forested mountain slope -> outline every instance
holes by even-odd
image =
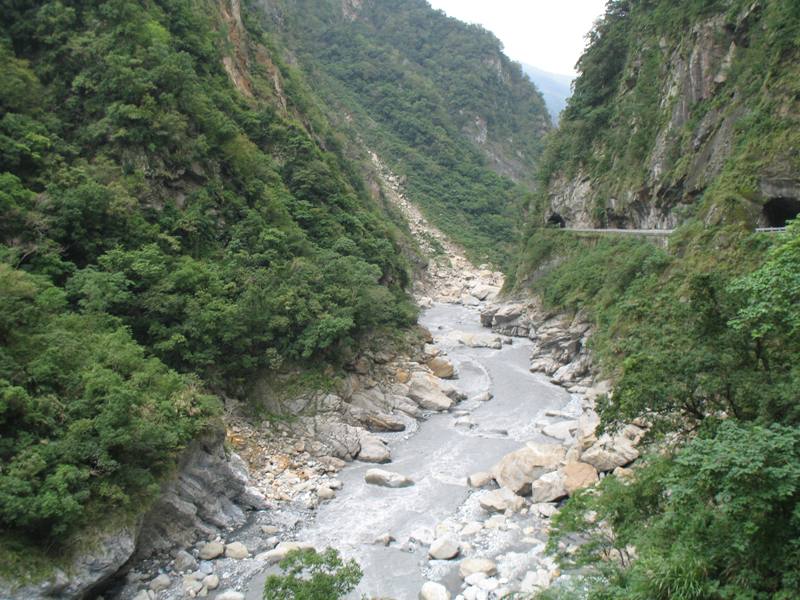
[[[525,189],[511,182],[531,183],[542,145],[542,135],[551,127],[543,100],[517,64],[510,62],[502,53],[500,42],[490,33],[477,26],[464,24],[432,9],[425,0],[403,0],[396,2],[342,0],[260,0],[252,16],[262,15],[264,26],[279,35],[308,74],[315,90],[327,101],[338,128],[382,157],[397,174],[403,176],[406,191],[432,221],[469,250],[476,259],[506,260]]]
[[[560,115],[566,106],[567,101],[571,94],[571,83],[573,78],[571,76],[555,73],[548,72],[531,65],[526,64],[522,64],[523,70],[537,87],[541,92],[549,112],[554,125],[558,125]]]
[[[175,455],[219,413],[221,395],[242,397],[256,374],[289,363],[336,364],[363,332],[414,323],[416,313],[404,291],[409,276],[399,243],[403,235],[366,188],[301,76],[256,28],[244,26],[238,1],[153,1],[46,1],[4,4],[0,32],[0,453],[0,570],[35,575],[39,553],[62,557],[77,531],[115,519],[136,519],[158,489],[158,479],[173,468]]]
[[[796,3],[744,0],[703,1],[675,3],[615,1],[592,37],[592,45],[579,61],[581,73],[562,118],[560,133],[548,149],[541,174],[546,193],[539,208],[545,213],[557,212],[572,226],[607,226],[641,228],[672,228],[692,214],[714,223],[731,218],[744,219],[752,224],[775,225],[800,211],[800,175],[798,97],[800,66],[797,57]]]
[[[613,0],[593,32],[560,127],[549,140],[540,172],[541,185],[516,273],[515,287],[539,294],[548,309],[587,317],[593,324],[591,348],[598,377],[613,380],[613,394],[597,401],[603,430],[612,431],[632,421],[648,428],[647,455],[628,472],[607,476],[593,491],[573,496],[554,520],[549,546],[567,572],[583,574],[544,594],[542,598],[693,598],[794,598],[800,596],[800,520],[800,223],[795,218],[800,207],[800,87],[800,4],[789,0],[646,1]],[[677,227],[665,247],[629,236],[582,234],[543,226],[555,212],[571,226]],[[754,225],[788,223],[785,234],[753,233]]]

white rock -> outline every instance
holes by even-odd
[[[562,471],[564,475],[564,485],[566,490],[569,495],[573,494],[577,491],[595,484],[599,480],[597,470],[593,466],[583,462],[574,462],[563,467]]]
[[[504,456],[492,469],[492,474],[499,485],[509,488],[514,492],[523,495],[529,495],[532,481],[557,468],[566,454],[566,450],[563,446],[555,444],[544,444],[529,442],[525,447]]]
[[[259,561],[269,564],[275,564],[286,558],[290,551],[297,550],[312,549],[314,548],[313,544],[301,542],[281,542],[277,547],[272,550],[258,554],[255,558]]]
[[[485,472],[478,472],[471,475],[467,478],[467,482],[469,486],[476,488],[480,488],[485,486],[492,482],[493,477],[492,477],[491,473]]]
[[[469,537],[475,535],[483,529],[483,526],[480,522],[475,521],[467,523],[460,532],[461,537]]]
[[[234,543],[227,544],[225,548],[225,555],[227,558],[238,559],[236,560],[247,558],[249,555],[249,551],[243,543],[239,542],[232,542]]]
[[[450,600],[451,596],[447,589],[439,583],[427,581],[422,587],[418,597],[421,600]]]
[[[222,542],[214,541],[205,544],[200,548],[199,555],[202,560],[210,560],[221,556],[225,550],[225,546]]]
[[[479,503],[482,508],[490,512],[504,512],[508,510],[515,512],[519,511],[524,505],[524,500],[508,488],[502,487],[502,488],[488,492],[480,496]]]
[[[563,421],[545,426],[542,431],[546,435],[550,437],[564,441],[568,441],[572,439],[574,433],[578,430],[579,426],[578,421],[572,420],[570,421]]]
[[[324,485],[317,488],[317,495],[319,499],[324,500],[329,500],[335,498],[335,492],[329,487]]]
[[[462,578],[463,579],[475,573],[483,573],[488,576],[494,575],[497,571],[497,564],[492,560],[484,558],[468,558],[463,560],[462,560],[459,566],[459,573]]]
[[[639,452],[633,445],[630,439],[621,434],[613,437],[605,434],[593,445],[581,455],[581,461],[591,465],[601,472],[613,471],[616,467],[623,467],[639,457]]]
[[[358,460],[371,463],[388,463],[391,459],[391,455],[389,449],[381,439],[364,431],[360,436],[360,450],[357,456]]]
[[[551,577],[547,570],[543,569],[538,569],[540,570],[527,572],[521,584],[520,589],[523,593],[532,593],[543,590],[549,586],[551,581]]]
[[[367,483],[384,487],[397,488],[408,487],[414,485],[414,481],[403,475],[381,469],[372,468],[368,470],[365,475],[365,481]]]
[[[426,410],[439,411],[444,411],[450,409],[453,404],[453,400],[445,394],[442,389],[441,380],[430,374],[417,371],[412,374],[409,383],[409,397],[417,403],[422,408]]]
[[[238,592],[234,590],[227,590],[219,594],[215,598],[215,600],[245,600],[245,597],[243,593]]]
[[[421,527],[416,529],[410,534],[409,539],[410,541],[417,542],[425,546],[429,546],[433,543],[434,539],[434,534],[432,530],[428,528]]]
[[[565,479],[563,474],[558,471],[553,471],[545,474],[532,483],[532,489],[531,500],[536,503],[545,502],[551,502],[567,496],[567,491],[565,487]]]
[[[471,348],[483,348],[502,349],[502,339],[499,335],[482,333],[480,334],[472,334],[464,333],[459,336],[459,342]]]
[[[430,558],[437,560],[449,560],[455,558],[459,553],[459,541],[449,536],[436,539],[431,545],[428,553]]]
[[[206,576],[202,581],[205,588],[209,590],[215,590],[219,585],[219,578],[216,574],[212,574]]]

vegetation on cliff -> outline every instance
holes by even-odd
[[[205,424],[220,402],[203,390],[241,396],[257,371],[279,368],[283,361],[336,363],[365,331],[413,323],[416,314],[404,291],[409,276],[398,243],[402,235],[373,200],[297,72],[283,63],[261,31],[246,28],[227,3],[162,0],[155,2],[45,0],[6,6],[0,26],[0,376],[0,528],[4,535],[61,553],[58,543],[95,518],[130,509],[139,511],[179,451]]]
[[[542,135],[550,128],[548,116],[540,94],[523,74],[520,66],[507,60],[496,37],[478,26],[465,24],[434,10],[423,0],[344,2],[339,0],[268,2],[264,27],[279,34],[312,78],[316,91],[325,99],[339,131],[347,132],[356,146],[364,145],[378,153],[403,180],[406,192],[430,220],[467,249],[476,264],[487,259],[505,265],[516,240],[518,216],[529,192],[512,181],[529,182],[542,148]]]
[[[639,213],[649,210],[663,214],[675,224],[695,214],[714,223],[733,215],[757,223],[761,206],[775,195],[769,184],[791,179],[800,167],[796,149],[800,144],[797,92],[800,81],[798,42],[800,35],[800,5],[789,0],[698,0],[633,2],[629,0],[613,0],[589,37],[590,45],[577,64],[580,73],[557,132],[546,146],[539,175],[543,187],[538,210],[545,211],[558,188],[547,189],[552,182],[562,187],[581,179],[589,186],[581,208],[597,224],[627,225],[640,221]]]
[[[765,183],[779,177],[787,195],[796,184],[798,103],[796,92],[800,14],[796,3],[779,0],[748,2],[630,2],[610,1],[605,19],[598,24],[580,64],[581,73],[558,132],[550,139],[540,174],[543,188],[516,272],[516,286],[532,287],[552,309],[585,312],[596,324],[591,346],[600,369],[615,382],[613,395],[597,402],[605,431],[636,419],[649,423],[649,452],[628,477],[607,476],[598,486],[571,499],[554,520],[550,546],[567,568],[579,567],[584,575],[574,589],[551,590],[542,596],[633,599],[794,598],[800,593],[797,559],[800,546],[800,413],[797,408],[800,395],[800,222],[794,221],[782,235],[753,234],[752,228],[767,197]],[[538,226],[546,217],[549,199],[574,177],[590,177],[593,192],[582,199],[600,204],[582,207],[606,224],[609,197],[633,197],[651,178],[652,158],[660,153],[674,106],[657,95],[683,63],[668,59],[692,48],[698,55],[735,32],[735,56],[713,96],[696,98],[685,107],[690,120],[667,136],[674,152],[656,181],[680,202],[696,202],[664,249],[651,240],[549,230]],[[704,147],[701,122],[715,111],[714,128],[732,114],[738,115],[728,146]],[[688,197],[686,166],[694,162],[712,175]],[[633,219],[638,208],[617,203],[613,209]],[[581,541],[577,553],[566,553],[560,541]],[[646,206],[660,200],[646,194],[636,200]],[[709,29],[717,34],[707,39],[697,33]]]

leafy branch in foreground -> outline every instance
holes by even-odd
[[[320,554],[312,549],[291,551],[280,563],[283,575],[270,575],[265,583],[263,600],[330,600],[343,597],[355,589],[364,574],[355,560],[344,561],[336,549],[329,548]]]

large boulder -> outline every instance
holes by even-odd
[[[459,573],[463,580],[476,573],[482,573],[487,576],[491,576],[497,573],[497,564],[492,560],[484,558],[469,558],[461,561],[459,568]]]
[[[516,494],[526,495],[530,493],[532,481],[557,468],[566,455],[566,449],[560,445],[529,442],[526,446],[503,457],[492,469],[492,475],[500,486],[508,488]]]
[[[366,483],[383,487],[396,488],[408,487],[414,485],[414,481],[403,475],[381,469],[369,469],[365,475],[365,479]]]
[[[453,404],[453,400],[442,391],[439,379],[430,374],[422,372],[413,373],[409,382],[409,397],[416,402],[422,408],[426,410],[439,411],[444,411],[450,409]]]
[[[303,550],[314,549],[313,544],[302,542],[281,542],[272,550],[258,554],[254,559],[270,565],[276,564],[286,558],[289,553],[294,550]]]
[[[455,370],[451,361],[447,358],[443,356],[437,356],[430,359],[427,363],[427,365],[431,370],[435,376],[444,379],[452,378],[455,374]]]
[[[492,475],[487,472],[478,472],[472,474],[467,477],[467,482],[470,487],[479,488],[487,486],[492,480]]]
[[[384,442],[379,438],[367,432],[363,432],[360,437],[360,450],[357,456],[358,460],[364,462],[380,464],[390,462],[391,458],[390,451]]]
[[[553,502],[568,495],[565,486],[565,479],[563,474],[559,471],[553,471],[543,475],[532,483],[531,494],[531,499],[534,503]]]
[[[479,498],[479,503],[481,507],[490,512],[498,512],[502,513],[508,510],[518,512],[524,505],[523,499],[511,490],[502,486],[500,489],[491,491],[484,494]]]
[[[371,432],[397,432],[404,431],[406,427],[405,421],[401,418],[395,415],[384,413],[364,413],[357,416],[358,420]]]
[[[451,596],[447,589],[441,584],[428,581],[422,587],[418,597],[421,600],[450,600]]]
[[[507,304],[502,306],[493,314],[492,325],[495,326],[500,326],[517,320],[525,313],[525,304]]]
[[[639,457],[639,453],[629,438],[623,435],[619,435],[611,436],[605,433],[600,439],[584,452],[581,454],[581,461],[591,465],[601,472],[613,471],[617,467],[621,467],[630,463]]]
[[[344,423],[333,421],[323,421],[318,426],[316,430],[316,439],[324,445],[329,455],[338,459],[353,460],[359,453],[361,449],[361,429]]]
[[[479,283],[472,288],[471,295],[477,299],[483,301],[489,300],[490,301],[494,299],[500,291],[498,287]]]
[[[595,467],[587,463],[581,462],[574,462],[565,466],[562,471],[564,475],[564,486],[567,492],[570,496],[579,490],[593,485],[599,480],[598,473]]]
[[[460,546],[458,540],[450,536],[445,536],[435,540],[430,546],[429,551],[429,557],[436,560],[449,560],[454,558],[460,553]]]
[[[494,334],[478,333],[479,334],[462,333],[459,337],[459,342],[462,344],[472,348],[483,348],[502,349],[502,338],[499,336]]]

